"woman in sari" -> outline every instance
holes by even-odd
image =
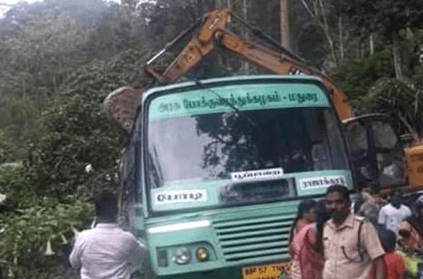
[[[311,223],[316,221],[316,213],[315,211],[316,201],[311,199],[305,199],[299,204],[298,208],[298,212],[296,217],[291,228],[288,243],[289,248],[295,236],[302,228]]]
[[[315,210],[317,217],[317,222],[305,225],[295,236],[292,242],[291,248],[291,252],[294,260],[295,272],[293,271],[291,275],[292,279],[321,279],[324,265],[322,237],[324,224],[330,218],[326,211],[324,201],[319,201],[316,206]]]

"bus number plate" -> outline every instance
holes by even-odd
[[[266,265],[246,267],[242,269],[242,273],[243,279],[278,279],[281,272],[290,272],[291,270],[291,262],[286,262],[282,263],[278,263]]]

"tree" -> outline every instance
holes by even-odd
[[[115,14],[107,16],[103,19],[98,27],[90,32],[89,37],[85,46],[86,50],[86,55],[91,59],[95,59],[108,60],[118,53],[132,49],[138,49],[144,45],[148,44],[145,30],[146,26],[144,20],[133,13],[130,5],[128,6],[120,6],[115,9]]]
[[[374,112],[385,113],[391,116],[402,134],[411,133],[420,138],[423,134],[423,113],[421,113],[420,105],[423,103],[423,98],[422,89],[410,85],[411,83],[404,80],[399,80],[395,78],[381,78],[374,85],[367,96],[361,97],[359,110],[362,112]]]
[[[6,130],[4,130],[0,129],[0,165],[7,162],[14,162],[18,161],[18,151],[15,146],[13,142],[12,137],[8,134]]]
[[[82,66],[70,76],[62,86],[61,91],[64,96],[54,101],[42,114],[41,125],[44,132],[40,138],[34,139],[31,143],[26,165],[31,176],[36,193],[40,195],[50,195],[59,197],[68,194],[79,193],[92,194],[93,185],[89,185],[89,178],[115,169],[120,152],[122,141],[120,132],[107,117],[103,110],[102,103],[105,97],[112,91],[129,83],[133,74],[133,68],[140,63],[139,60],[144,57],[142,53],[133,51],[119,54],[109,62],[95,61],[87,65]],[[88,173],[84,170],[88,164],[92,166],[94,172]]]
[[[369,55],[363,58],[345,58],[342,64],[334,70],[332,76],[339,86],[347,93],[350,100],[357,100],[367,95],[370,89],[378,79],[385,77],[390,78],[394,76],[390,51],[383,51],[377,52],[373,55]]]
[[[0,119],[0,131],[4,131],[4,134],[8,139],[9,146],[6,158],[10,163],[10,160],[16,161],[20,161],[21,155],[25,153],[25,144],[26,138],[31,133],[36,130],[37,124],[37,120],[40,114],[40,112],[36,104],[35,99],[27,96],[22,98],[16,97],[11,97],[3,101],[3,103],[0,108],[2,115]]]
[[[138,9],[140,17],[144,18],[148,23],[146,27],[147,31],[147,36],[155,39],[152,43],[152,48],[163,48],[166,43],[170,41],[191,25],[197,21],[197,0],[171,0],[173,1],[165,0],[159,0],[157,1],[147,1],[139,5]]]
[[[0,37],[9,34],[19,33],[22,27],[26,25],[29,22],[38,18],[63,18],[65,17],[73,19],[81,23],[88,28],[96,28],[100,23],[104,16],[113,12],[113,11],[118,5],[117,3],[100,0],[76,0],[72,1],[58,0],[46,0],[41,2],[29,3],[21,1],[12,8],[6,13],[2,28],[0,30]]]
[[[366,35],[374,33],[382,34],[388,36],[392,41],[392,53],[396,77],[399,78],[402,76],[402,71],[400,55],[399,31],[407,27],[423,27],[423,2],[419,0],[406,0],[402,1],[388,0],[359,0],[355,1],[337,1],[337,6],[338,12],[348,20],[348,25],[354,34]]]
[[[35,97],[41,106],[52,97],[58,94],[58,87],[67,74],[77,65],[86,61],[86,58],[81,53],[85,44],[87,36],[86,32],[82,27],[68,18],[41,18],[32,21],[23,27],[19,34],[11,35],[1,41],[0,50],[3,56],[1,69],[4,82],[0,86],[0,92],[14,96],[30,96]]]
[[[318,0],[302,0],[302,4],[315,24],[320,28],[325,37],[328,44],[331,55],[332,60],[335,65],[339,65],[339,58],[335,50],[335,42],[332,36],[330,28],[331,24],[330,19],[331,10],[333,11],[334,7],[331,5],[330,1]]]

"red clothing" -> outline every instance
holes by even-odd
[[[300,219],[296,225],[294,229],[294,233],[293,236],[294,234],[294,238],[296,234],[300,232],[303,228],[309,225],[310,225],[310,221],[306,219]]]
[[[308,224],[301,229],[295,236],[292,245],[293,258],[300,274],[298,275],[303,279],[321,279],[324,265],[324,259],[323,255],[319,253],[314,249],[314,245],[313,240],[315,239],[316,227]]]
[[[398,227],[398,231],[397,240],[398,244],[404,249],[409,250],[419,249],[422,245],[422,241],[421,237],[416,229],[412,226],[410,222],[406,220],[403,220]],[[405,233],[408,232],[408,237],[406,237],[401,233]]]
[[[401,256],[394,252],[391,253],[386,253],[384,256],[384,260],[386,265],[387,271],[386,269],[387,273],[386,279],[396,279],[401,277],[399,276],[405,272],[405,266],[401,257]]]
[[[291,241],[289,244],[289,252],[291,255],[292,257],[292,244],[293,240],[298,233],[305,227],[311,224],[310,223],[307,219],[299,219],[294,227],[292,231],[292,236],[290,237]]]

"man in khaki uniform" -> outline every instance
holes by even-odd
[[[331,219],[324,225],[323,237],[325,262],[323,274],[323,279],[366,279],[371,278],[380,279],[384,279],[386,274],[385,266],[383,256],[385,252],[381,245],[374,227],[370,222],[366,222],[359,217],[353,216],[350,212],[351,203],[348,190],[345,186],[339,185],[331,185],[326,192],[326,210],[331,215]]]

